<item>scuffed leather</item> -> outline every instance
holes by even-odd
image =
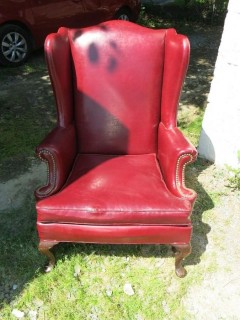
[[[46,185],[40,188],[35,191],[35,196],[38,200],[49,196],[55,193],[60,190],[66,181],[71,169],[76,156],[77,149],[75,129],[73,125],[70,125],[66,128],[58,127],[53,130],[42,142],[37,148],[36,151],[37,156],[43,161],[47,163],[48,167],[48,180]]]

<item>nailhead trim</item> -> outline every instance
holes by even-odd
[[[56,162],[53,155],[50,151],[46,150],[41,150],[38,154],[39,159],[45,163],[46,163],[47,167],[47,184],[39,188],[37,192],[42,196],[46,196],[50,194],[53,190],[56,184]],[[50,178],[49,161],[44,158],[43,155],[46,154],[50,156],[53,164],[53,183],[51,183]],[[49,184],[49,188],[45,191],[43,192],[39,190],[41,189],[48,186]]]
[[[176,170],[176,182],[177,188],[180,194],[184,197],[191,197],[191,195],[187,195],[183,193],[180,187],[182,184],[183,188],[186,188],[185,183],[185,171],[186,165],[187,165],[193,161],[193,156],[191,154],[187,153],[180,156],[177,161]],[[190,159],[190,160],[185,163],[184,164],[182,168],[182,181],[180,181],[179,177],[179,173],[181,160],[189,155]]]
[[[185,183],[185,171],[186,165],[187,165],[193,161],[193,159],[192,155],[188,153],[189,154],[184,154],[179,157],[177,161],[176,170],[176,184],[179,192],[182,196],[186,197],[190,197],[182,192],[180,186],[181,185],[185,188],[186,188]],[[47,195],[52,192],[55,186],[56,180],[56,163],[53,154],[47,150],[42,150],[38,153],[38,157],[39,157],[41,161],[45,162],[47,166],[47,184],[40,188],[47,187],[50,183],[50,178],[49,165],[48,160],[42,157],[42,154],[45,154],[50,155],[51,158],[53,163],[53,178],[54,182],[49,188],[47,191],[41,192],[38,189],[38,193],[40,193],[44,196]],[[179,176],[180,162],[186,156],[190,156],[190,160],[185,163],[182,168],[182,180],[180,183]]]

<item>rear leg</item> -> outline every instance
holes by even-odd
[[[40,241],[38,248],[40,252],[46,256],[47,256],[48,260],[48,263],[45,268],[45,272],[50,272],[53,268],[55,264],[56,261],[54,256],[50,249],[57,244],[58,244],[58,242],[50,241]]]

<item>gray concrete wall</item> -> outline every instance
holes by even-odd
[[[226,18],[221,42],[215,67],[214,77],[212,82],[208,99],[208,103],[204,117],[202,127],[202,131],[199,143],[199,155],[212,161],[221,166],[227,164],[236,167],[240,167],[239,151],[240,153],[240,0],[229,0],[228,12]]]

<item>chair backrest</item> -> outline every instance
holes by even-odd
[[[180,49],[175,44],[176,33],[173,29],[165,30],[154,30],[123,21],[111,21],[89,28],[68,30],[63,28],[59,30],[58,34],[52,35],[47,39],[45,46],[49,69],[55,91],[58,108],[59,120],[60,125],[66,126],[68,122],[74,121],[77,133],[79,148],[79,152],[84,153],[115,154],[139,154],[156,152],[158,140],[158,127],[162,117],[166,119],[166,125],[175,125],[177,104],[188,61],[188,56],[182,67],[181,54],[181,50],[190,51],[182,45]],[[164,103],[166,111],[164,116],[161,107]],[[171,48],[178,53],[169,54]],[[60,60],[52,63],[52,58]],[[165,43],[168,34],[169,44]],[[162,94],[163,89],[169,93]],[[166,61],[170,65],[166,67]],[[67,112],[68,108],[73,110]]]

